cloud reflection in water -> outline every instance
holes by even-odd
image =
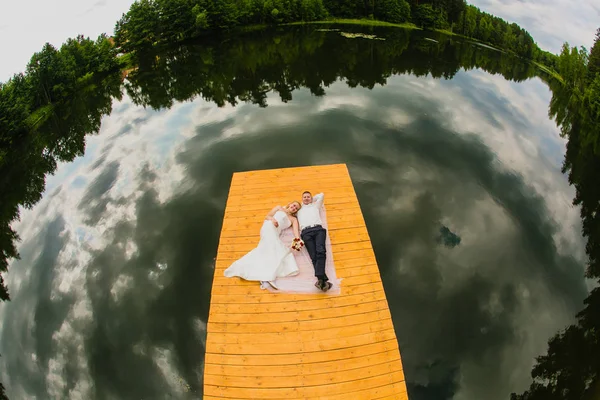
[[[411,399],[503,399],[527,386],[533,357],[544,351],[548,337],[571,320],[586,294],[583,278],[583,251],[578,212],[569,205],[574,193],[559,170],[564,144],[545,112],[550,94],[538,80],[515,83],[476,70],[445,81],[401,75],[390,78],[384,87],[350,89],[341,81],[330,86],[325,97],[314,98],[305,88],[294,92],[294,100],[286,104],[269,94],[267,109],[246,104],[218,108],[199,99],[160,111],[145,110],[124,100],[104,123],[101,134],[90,138],[86,155],[76,163],[62,166],[55,177],[49,178],[47,195],[33,210],[25,211],[19,224],[21,260],[13,263],[8,279],[14,301],[0,306],[2,325],[0,344],[2,378],[12,398],[198,398],[202,391],[203,358],[213,262],[231,176],[234,171],[342,162],[349,166],[376,253],[401,349]],[[437,241],[442,225],[461,237],[460,245],[448,248]]]

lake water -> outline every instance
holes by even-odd
[[[14,226],[21,237],[21,260],[13,262],[7,279],[13,301],[0,305],[0,377],[11,399],[201,399],[206,324],[216,251],[231,175],[237,171],[335,163],[347,163],[375,250],[398,339],[411,400],[466,399],[503,399],[528,387],[534,358],[545,351],[548,338],[572,320],[587,292],[583,276],[585,255],[578,209],[570,205],[575,193],[560,170],[566,145],[547,112],[551,91],[533,67],[499,52],[437,34],[396,29],[312,26],[250,32],[187,45],[140,56],[140,69],[129,74],[123,99],[114,101],[112,113],[104,118],[100,134],[88,137],[85,156],[60,166],[55,176],[48,177],[45,197]],[[353,37],[344,33],[366,33],[377,38]]]

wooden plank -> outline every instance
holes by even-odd
[[[239,333],[264,333],[319,330],[323,327],[323,320],[315,319],[316,320],[296,321],[286,321],[280,322],[275,320],[269,324],[259,323],[214,322],[210,320],[206,327],[209,334],[222,332]],[[373,323],[379,321],[388,321],[391,325],[391,319],[388,311],[384,310],[375,310],[366,313],[347,316],[344,318],[332,318],[327,321],[327,327],[331,329],[334,328],[348,327],[366,323]]]
[[[262,224],[268,214],[271,210],[274,203],[272,203],[265,207],[259,210],[249,211],[244,209],[243,211],[229,212],[225,217],[228,223],[258,223]],[[348,210],[344,209],[334,210],[327,212],[328,218],[335,221],[342,220],[342,221],[349,220],[353,220],[363,216],[360,209],[356,208],[349,208]]]
[[[408,400],[408,394],[406,393],[401,393],[400,395],[396,394],[390,395],[385,395],[382,397],[371,397],[371,396],[368,398],[375,400]]]
[[[298,197],[292,193],[283,195],[274,193],[255,196],[249,191],[247,191],[248,194],[241,196],[237,196],[232,198],[227,202],[227,206],[244,206],[251,202],[252,204],[262,206],[266,209],[271,209],[277,205],[284,205],[292,201],[301,201]],[[324,201],[325,205],[332,203],[333,204],[357,204],[349,200],[349,198],[353,193],[352,189],[347,189],[336,192],[327,196]]]
[[[271,209],[274,204],[271,204],[255,209],[242,208],[244,209],[233,211],[229,210],[224,214],[224,218],[228,220],[230,219],[243,217],[250,218],[263,218]],[[347,215],[358,215],[362,214],[360,207],[351,203],[336,203],[338,204],[327,205],[326,213],[328,217],[330,217],[334,219],[340,216]]]
[[[253,366],[241,365],[219,364],[211,364],[210,367],[213,372],[223,375],[230,376],[239,376],[243,377],[250,376],[276,377],[293,376],[303,374],[324,374],[349,370],[377,364],[384,362],[395,363],[401,363],[399,353],[395,350],[386,350],[382,352],[373,354],[369,354],[357,357],[345,359],[343,363],[338,360],[327,360],[322,362],[310,363],[299,363],[283,365],[267,365]]]
[[[386,398],[407,399],[403,370],[394,328],[369,235],[347,168],[344,164],[291,168],[235,173],[232,177],[215,264],[207,331],[204,377],[204,399],[304,399],[319,398],[336,399],[361,398],[369,399]],[[273,206],[300,199],[303,190],[309,190],[314,194],[324,192],[332,254],[337,275],[343,279],[340,284],[341,294],[312,293],[307,294],[273,293],[260,289],[258,283],[223,277],[223,270],[256,246],[265,216]]]
[[[303,179],[291,183],[286,180],[282,182],[272,181],[248,181],[237,184],[231,186],[229,194],[234,195],[247,192],[248,187],[254,193],[258,194],[264,191],[266,192],[275,188],[279,188],[281,193],[285,194],[292,193],[301,198],[304,191],[310,191],[313,196],[324,191],[319,189],[327,188],[328,190],[340,188],[345,189],[354,187],[350,183],[342,179],[343,174],[335,176],[320,176],[316,182],[313,176],[305,180]]]
[[[320,340],[331,339],[361,335],[389,330],[393,327],[388,319],[378,320],[379,321],[366,320],[361,323],[350,326],[329,328],[325,323],[322,329],[315,331],[307,331],[303,332],[297,331],[275,332],[247,333],[223,332],[213,338],[213,342],[219,344],[235,344],[246,343],[267,344],[296,341],[300,339],[307,340]]]
[[[228,290],[220,288],[212,291],[212,298],[215,299],[215,303],[223,302],[227,302],[226,299],[219,297],[219,295],[226,295],[231,303],[245,301],[251,303],[286,302],[310,301],[315,298],[331,298],[331,295],[325,294],[298,294],[276,293],[269,293],[269,296],[265,296],[265,292],[260,290],[255,284],[246,291]],[[342,295],[374,293],[383,290],[383,286],[380,282],[348,287],[341,284]]]
[[[355,380],[355,381],[324,385],[292,387],[286,388],[244,388],[227,386],[205,385],[204,393],[209,396],[221,396],[221,398],[257,399],[304,398],[314,398],[324,396],[330,396],[333,392],[337,394],[347,394],[354,393],[358,390],[363,390],[382,386],[393,383],[394,380],[398,380],[403,381],[404,376],[401,370],[391,373],[386,373],[381,375]]]
[[[210,385],[243,387],[250,388],[258,387],[265,388],[271,388],[290,387],[326,385],[345,383],[367,378],[389,374],[402,371],[402,366],[398,357],[396,360],[384,359],[382,360],[373,358],[370,364],[355,368],[345,370],[333,371],[326,373],[314,373],[311,367],[319,364],[301,364],[297,375],[289,375],[284,379],[275,379],[271,376],[248,376],[217,374],[205,374],[205,382]]]
[[[314,294],[316,295],[297,294],[271,293],[266,297],[263,292],[253,294],[244,294],[240,295],[234,294],[226,294],[224,295],[212,293],[211,298],[211,304],[222,304],[233,303],[254,304],[277,303],[295,303],[308,302],[320,299],[330,299],[331,296],[324,294]],[[346,288],[343,284],[341,288],[342,292],[342,296],[338,296],[339,298],[351,295],[365,295],[379,292],[383,290],[383,286],[368,284]]]
[[[243,206],[247,207],[252,204],[253,206],[257,205],[263,208],[271,208],[279,202],[287,203],[286,202],[295,200],[300,201],[301,199],[296,192],[289,192],[283,193],[274,191],[270,194],[261,194],[257,196],[253,196],[251,189],[247,189],[244,196],[237,196],[229,197],[227,203],[227,207],[232,206]],[[351,197],[354,193],[351,188],[341,190],[332,192],[330,190],[326,195],[324,201],[324,205],[341,204],[350,204],[355,206],[355,207],[359,205],[357,199]],[[252,208],[259,209],[258,207]]]
[[[257,282],[250,282],[244,281],[238,278],[227,278],[222,276],[220,277],[215,277],[213,281],[212,293],[217,294],[249,294],[247,295],[257,294],[263,291]],[[365,284],[381,284],[380,275],[368,274],[366,275],[347,277],[343,282],[343,287],[349,289],[353,286],[357,286]],[[239,283],[236,285],[229,284],[228,280],[233,280]]]
[[[207,371],[206,366],[212,367],[214,365],[242,365],[247,367],[270,366],[282,366],[294,364],[301,364],[320,363],[328,361],[336,361],[347,364],[348,360],[371,355],[386,351],[398,351],[397,339],[353,347],[310,353],[284,354],[266,354],[243,355],[211,353],[206,353],[205,360],[205,371]]]
[[[317,310],[325,308],[334,308],[374,301],[385,300],[385,293],[377,291],[371,293],[331,297],[333,296],[310,297],[307,301],[293,302],[248,303],[234,303],[230,302],[218,303],[212,303],[210,307],[212,313],[226,313],[230,314],[239,313],[247,313],[251,311],[258,313],[276,313],[290,311]]]
[[[310,340],[311,335],[307,335],[305,341],[301,336],[297,342],[279,343],[273,343],[269,344],[268,349],[269,354],[273,355],[278,354],[296,354],[300,353],[305,354],[312,352],[318,352],[353,347],[395,339],[395,333],[393,329],[370,333],[349,337],[341,337],[332,339],[320,340],[317,342]],[[267,348],[262,346],[258,346],[254,343],[232,343],[222,344],[211,341],[207,343],[206,352],[214,353],[244,355],[260,354],[264,354]]]
[[[226,208],[226,212],[254,212],[267,210],[267,212],[273,208],[277,203],[277,199],[273,199],[271,202],[267,202],[260,204],[251,203],[247,204],[240,204],[234,205],[228,204]],[[341,198],[334,201],[325,201],[327,211],[328,210],[342,209],[345,207],[352,207],[354,208],[359,207],[359,203],[356,200],[348,198]]]
[[[336,394],[318,397],[319,399],[336,400],[360,399],[377,400],[381,399],[392,400],[408,400],[407,391],[401,392],[406,389],[403,381],[395,383],[353,392],[351,396],[347,394]],[[204,395],[203,400],[213,400],[222,399],[222,397],[208,396]],[[281,398],[284,400],[288,398]]]
[[[317,310],[302,310],[282,311],[277,313],[277,322],[325,319],[324,324],[334,318],[344,318],[348,315],[361,314],[379,310],[384,310],[388,308],[387,300],[375,300],[377,301],[365,302],[332,308],[328,308]],[[247,313],[215,313],[211,321],[223,323],[269,323],[273,321],[273,313],[260,313],[251,311]]]
[[[213,281],[213,293],[243,294],[244,293],[252,294],[262,290],[257,282],[251,282],[242,280],[238,278],[227,278],[223,276],[215,277]],[[363,274],[346,277],[341,285],[345,288],[350,288],[353,286],[359,286],[365,284],[380,284],[381,282],[380,276],[373,272],[372,273],[366,272]],[[231,285],[229,281],[233,279],[239,283],[236,285]]]
[[[355,399],[367,399],[392,398],[396,400],[408,400],[408,397],[404,381],[404,380],[381,386],[353,392],[351,397],[346,394],[329,395],[325,397],[328,400],[346,400],[350,398]]]

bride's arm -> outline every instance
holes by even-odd
[[[292,227],[295,239],[296,238],[300,238],[299,227],[298,221],[297,218],[293,217],[292,222]]]
[[[268,220],[272,221],[272,222],[277,225],[274,226],[278,226],[276,219],[274,217],[275,213],[279,210],[279,206],[276,206],[268,213],[265,219]]]

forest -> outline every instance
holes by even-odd
[[[529,33],[514,23],[510,23],[484,12],[462,0],[365,0],[143,0],[132,5],[131,9],[117,23],[115,29],[115,39],[118,46],[126,53],[148,48],[157,44],[172,43],[196,37],[211,31],[229,29],[239,26],[288,23],[300,21],[306,22],[323,20],[330,17],[341,18],[373,19],[394,23],[411,23],[420,28],[446,30],[472,38],[529,59],[534,59],[552,67],[555,56],[540,50]]]
[[[558,70],[564,82],[552,81],[551,88],[553,93],[549,113],[560,128],[563,136],[568,139],[567,148],[562,172],[568,174],[569,183],[576,188],[576,196],[572,204],[580,207],[583,224],[583,234],[587,240],[586,251],[588,258],[587,277],[599,283],[584,302],[585,308],[577,314],[577,323],[568,327],[554,336],[549,342],[547,354],[540,356],[532,371],[534,381],[529,389],[521,395],[513,394],[510,400],[544,400],[575,399],[590,400],[600,398],[600,287],[600,216],[597,212],[600,205],[600,193],[597,173],[600,169],[600,27],[596,34],[594,45],[589,52],[584,48],[571,47],[566,42],[558,59]]]
[[[459,0],[256,0],[143,0],[133,4],[117,23],[113,38],[103,34],[94,40],[80,36],[68,40],[58,49],[48,43],[32,57],[25,70],[0,85],[0,272],[7,272],[10,259],[19,258],[16,246],[19,239],[11,224],[19,219],[19,207],[31,208],[41,199],[47,175],[55,173],[58,162],[68,162],[84,154],[87,134],[99,133],[101,118],[111,112],[113,99],[121,99],[124,89],[135,103],[156,108],[169,107],[173,102],[200,96],[219,105],[247,100],[264,107],[267,91],[277,91],[284,101],[290,101],[295,88],[308,87],[314,95],[323,95],[326,85],[343,76],[349,85],[371,87],[393,74],[429,74],[437,78],[451,78],[459,69],[481,68],[513,80],[522,80],[538,75],[549,85],[553,93],[549,112],[568,141],[563,170],[576,190],[574,204],[580,207],[588,259],[587,277],[600,282],[600,220],[597,211],[600,200],[596,174],[600,167],[600,28],[591,51],[565,44],[559,57],[539,48],[527,31]],[[285,65],[269,65],[273,59],[242,48],[223,48],[215,31],[226,31],[245,26],[317,21],[331,18],[372,19],[452,32],[502,49],[515,56],[535,61],[557,71],[561,80],[544,75],[532,65],[524,70],[506,54],[499,63],[470,48],[452,65],[432,63],[421,65],[410,53],[424,50],[408,47],[408,41],[398,37],[393,48],[384,43],[377,47],[378,54],[385,60],[385,70],[372,71],[368,63],[342,47],[334,56],[310,58],[336,60],[331,66],[320,67],[328,74],[315,78],[309,60],[295,60],[295,70],[285,70]],[[540,356],[532,372],[533,383],[525,393],[511,395],[512,400],[592,399],[600,394],[600,289],[593,289],[575,323],[558,333],[549,342],[547,354]],[[195,58],[180,50],[179,43],[199,40],[202,44],[194,45],[200,59],[210,59],[211,63],[196,64]],[[300,58],[297,38],[291,38],[282,60]],[[9,292],[0,274],[0,301],[10,300]],[[123,86],[122,70],[136,66]],[[262,68],[264,79],[250,80],[257,68]],[[437,51],[453,53],[443,42]],[[187,79],[174,79],[185,70]],[[397,36],[408,35],[407,30],[398,30]],[[5,396],[0,383],[0,399]]]

